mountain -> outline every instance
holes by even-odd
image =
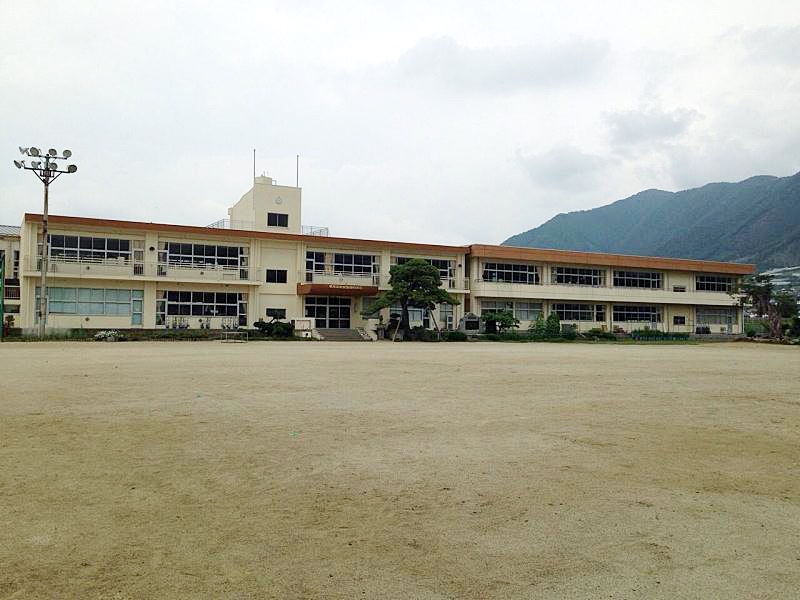
[[[510,237],[502,245],[576,250],[756,263],[760,270],[800,264],[800,172],[790,177],[757,176],[738,183],[715,183],[675,193],[652,189],[599,208],[558,215],[537,228]]]

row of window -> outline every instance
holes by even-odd
[[[538,267],[530,264],[496,263],[484,263],[482,277],[483,281],[527,284],[531,285],[540,283]]]
[[[184,243],[159,242],[159,263],[179,266],[195,266],[200,265],[209,266],[232,267],[247,266],[247,248],[238,246]]]
[[[455,261],[446,259],[441,259],[425,258],[424,261],[438,269],[440,274],[440,278],[444,280],[449,280],[455,278]],[[402,265],[411,260],[411,257],[406,257],[398,256],[393,259],[394,264]]]
[[[488,312],[508,311],[513,313],[514,317],[520,321],[529,320],[536,320],[542,311],[542,303],[538,302],[521,301],[491,300],[481,300],[480,304],[481,308],[481,314]]]
[[[165,290],[157,292],[156,301],[156,325],[165,325],[167,317],[183,317],[188,316],[211,317],[227,317],[233,319],[238,325],[247,326],[247,294],[243,293],[194,291],[180,291]]]
[[[380,266],[375,255],[370,255],[346,253],[328,253],[316,251],[308,251],[306,254],[306,271],[310,272],[325,273],[330,272],[334,274],[361,274],[368,275],[380,272]]]
[[[143,290],[92,288],[78,288],[48,287],[47,302],[47,314],[61,314],[87,316],[131,316],[131,324],[136,325],[142,324],[143,304]],[[41,288],[36,287],[36,303],[37,307],[40,300]]]
[[[247,267],[247,247],[192,243],[160,242],[159,247],[159,262],[175,265],[203,265],[229,267]],[[115,238],[52,234],[50,239],[50,255],[55,258],[83,260],[131,259],[131,240]],[[539,268],[533,264],[487,262],[483,264],[482,280],[509,283],[540,284]],[[603,287],[606,280],[606,270],[584,267],[555,266],[550,269],[552,284]],[[379,264],[375,255],[343,253],[332,253],[333,262],[329,264],[334,274],[368,274],[380,272]],[[645,271],[613,270],[613,286],[652,289],[663,289],[663,274],[659,272]],[[735,282],[734,277],[713,275],[696,275],[695,280],[695,291],[732,292]],[[310,251],[306,255],[306,271],[326,272],[326,252]],[[455,272],[454,261],[445,259],[424,259],[438,268],[442,279],[452,279]],[[284,223],[283,214],[269,213],[268,217],[276,223]],[[281,275],[274,275],[279,270],[267,270],[278,278],[274,282],[286,283]],[[404,264],[409,257],[395,257],[394,264]]]
[[[540,284],[538,266],[529,264],[503,263],[484,263],[482,277],[483,281],[529,284]],[[551,283],[561,285],[575,285],[599,287],[605,286],[607,272],[603,269],[578,267],[554,266],[551,270]],[[613,287],[663,289],[663,273],[654,271],[613,270]],[[734,278],[729,276],[697,275],[695,289],[699,291],[731,292],[734,287]],[[674,286],[674,291],[685,291],[685,286]]]
[[[88,260],[95,261],[122,258],[129,261],[131,252],[131,241],[127,239],[70,235],[49,234],[49,256],[64,260]]]
[[[576,303],[551,303],[551,310],[563,321],[585,321],[606,322],[606,304]],[[626,304],[622,305],[613,305],[613,322],[662,322],[662,310],[660,306],[648,305]],[[481,312],[506,310],[512,312],[518,320],[535,320],[542,312],[542,304],[533,302],[498,300],[480,300]]]

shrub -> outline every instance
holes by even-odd
[[[467,341],[468,337],[464,332],[456,330],[457,331],[449,331],[443,332],[443,340],[449,342],[460,342]]]
[[[545,321],[545,336],[554,338],[559,336],[561,332],[560,320],[558,316],[555,312],[551,312]]]
[[[294,330],[291,323],[274,320],[267,322],[260,319],[252,325],[264,335],[268,337],[281,338],[288,338],[293,336]]]
[[[644,329],[642,330],[635,330],[631,332],[631,338],[635,340],[654,341],[684,341],[689,339],[689,333],[672,333],[659,331],[659,330]]]
[[[536,339],[540,339],[545,337],[546,333],[546,325],[545,318],[543,312],[539,312],[539,313],[535,321],[531,322],[529,326],[529,334],[532,338]]]
[[[615,340],[618,338],[613,333],[603,330],[599,328],[593,328],[586,332],[583,336],[589,339],[600,340]]]
[[[412,341],[419,341],[428,342],[439,341],[439,336],[436,331],[427,329],[421,326],[413,327],[408,338],[408,339]]]

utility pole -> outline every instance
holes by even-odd
[[[47,280],[49,249],[48,224],[48,205],[49,185],[62,174],[77,172],[77,166],[73,164],[68,165],[65,169],[60,169],[55,161],[69,159],[72,155],[71,150],[64,150],[59,157],[57,150],[51,148],[43,155],[37,147],[19,148],[21,154],[35,159],[27,166],[24,160],[13,162],[17,168],[32,171],[44,185],[44,197],[41,270],[40,295],[38,311],[39,325],[39,338],[43,340],[45,336],[47,313]]]

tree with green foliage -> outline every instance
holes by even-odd
[[[497,311],[489,311],[482,313],[480,319],[486,324],[487,328],[501,333],[508,329],[519,327],[520,320],[516,319],[511,311],[507,310],[499,310]]]
[[[543,311],[540,311],[536,319],[529,326],[529,332],[532,337],[539,339],[544,338],[546,334],[546,323]]]
[[[545,336],[550,338],[554,338],[560,336],[561,330],[560,320],[557,314],[553,310],[546,319],[545,324]]]
[[[439,269],[423,259],[411,259],[404,263],[393,265],[390,270],[390,278],[389,283],[392,289],[381,293],[365,312],[372,313],[399,303],[401,307],[400,327],[407,339],[410,335],[409,307],[431,310],[435,308],[436,304],[446,303],[454,305],[459,304],[458,300],[441,287],[442,282],[440,276]]]
[[[787,292],[776,292],[772,276],[768,275],[754,275],[744,279],[732,294],[738,298],[741,306],[749,305],[758,316],[766,320],[768,324],[770,337],[777,339],[783,339],[782,318],[791,318],[797,314],[797,305],[794,296]]]

